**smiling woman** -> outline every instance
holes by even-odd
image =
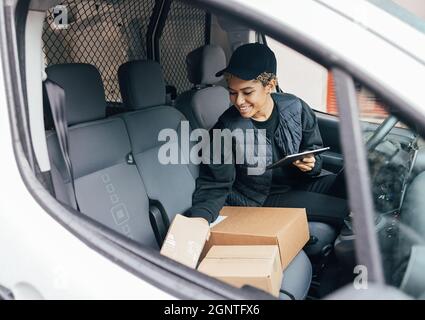
[[[233,54],[227,67],[216,74],[218,76],[225,73],[230,97],[233,106],[223,113],[212,130],[240,130],[246,132],[252,129],[255,133],[252,146],[237,140],[224,146],[231,149],[234,159],[238,158],[238,150],[260,150],[260,146],[265,145],[264,164],[269,165],[287,155],[323,147],[322,140],[314,113],[306,103],[294,95],[277,93],[273,93],[276,85],[276,59],[273,51],[263,44],[254,43],[240,46]],[[309,220],[329,223],[338,229],[348,212],[345,200],[345,185],[342,173],[334,174],[322,170],[321,155],[309,155],[287,167],[281,167],[266,171],[259,175],[251,175],[249,171],[252,167],[252,155],[245,153],[242,162],[234,162],[230,163],[210,161],[201,165],[201,172],[193,198],[192,208],[186,211],[187,216],[204,218],[210,222],[214,221],[223,205],[244,206],[307,207]],[[228,148],[221,152],[228,152]]]

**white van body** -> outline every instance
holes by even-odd
[[[8,106],[11,101],[2,75],[0,79],[0,147],[2,151],[0,159],[0,248],[0,285],[10,290],[17,299],[174,299],[172,295],[143,280],[90,247],[51,217],[29,191],[21,176],[13,147]],[[342,57],[393,94],[408,102],[420,116],[425,117],[425,35],[365,1],[309,0],[227,0],[236,8],[241,6],[248,7],[262,19],[271,19],[282,28],[287,28],[325,47],[328,51]],[[39,159],[47,159],[46,148],[40,146]],[[9,68],[1,62],[0,74],[6,74]],[[31,48],[34,55],[41,55],[41,48]],[[44,136],[35,136],[33,131],[33,139],[44,139]],[[39,34],[40,30],[32,30]]]

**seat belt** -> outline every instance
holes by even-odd
[[[43,82],[45,87],[50,107],[55,128],[61,152],[65,165],[68,176],[70,179],[73,195],[75,203],[71,206],[79,211],[80,211],[77,199],[75,190],[73,170],[69,155],[68,126],[66,116],[66,107],[65,92],[63,88],[56,83],[49,79],[47,79]]]

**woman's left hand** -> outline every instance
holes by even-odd
[[[315,165],[315,160],[316,162],[314,155],[310,155],[305,157],[301,160],[298,160],[292,163],[294,165],[303,172],[307,172],[312,170],[313,169]]]

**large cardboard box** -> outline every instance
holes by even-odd
[[[245,285],[250,285],[263,290],[277,297],[279,296],[283,273],[282,272],[278,246],[275,245],[267,246],[213,246],[198,267],[199,271],[221,280],[236,287],[241,287]]]
[[[309,239],[309,232],[307,218],[305,209],[295,208],[244,207],[238,207],[224,206],[220,213],[225,219],[211,228],[211,233],[207,242],[204,248],[203,257],[213,245],[277,245],[279,248],[282,270],[284,270],[287,266],[305,245]]]
[[[200,256],[206,240],[208,239],[210,232],[210,228],[207,221],[202,218],[188,218],[178,214],[174,219],[168,231],[160,252],[163,255],[192,268],[196,268]]]
[[[229,246],[240,245],[277,245],[279,249],[281,265],[283,271],[287,266],[309,240],[309,232],[305,209],[287,208],[249,207],[234,207],[224,206],[220,213],[221,221],[210,228],[205,220],[201,218],[188,218],[181,215],[176,216],[169,229],[160,253],[195,269],[200,258],[205,257],[209,249],[214,245],[225,245]]]

